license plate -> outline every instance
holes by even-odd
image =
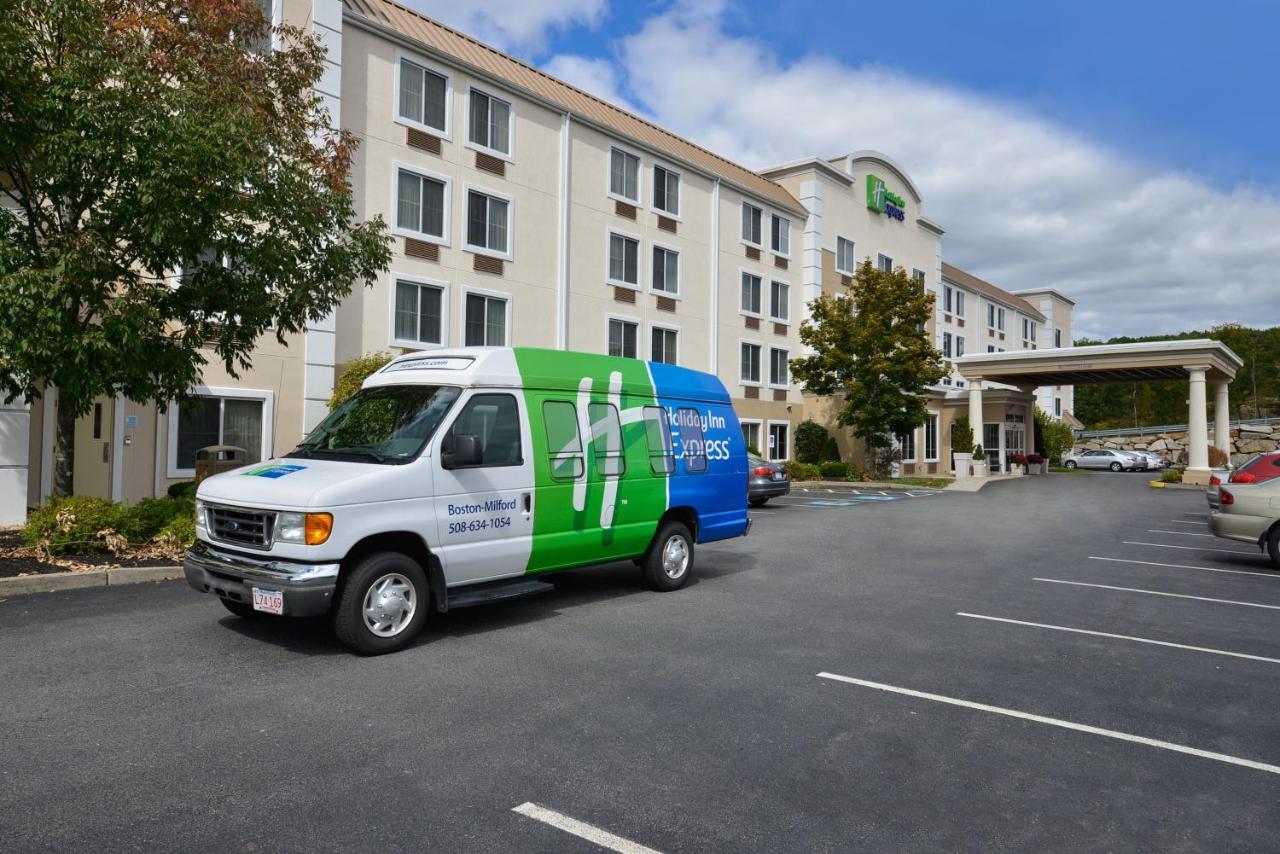
[[[252,590],[254,610],[279,615],[283,615],[283,591],[265,589],[254,587]]]
[[[776,472],[772,474],[773,481],[781,481],[785,479],[785,474],[780,472]]]

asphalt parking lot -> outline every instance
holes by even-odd
[[[1254,550],[1208,537],[1200,492],[1147,489],[1146,477],[1100,473],[1027,478],[992,485],[976,495],[941,494],[822,507],[796,496],[764,507],[749,539],[699,549],[695,582],[676,594],[649,593],[630,564],[560,575],[555,593],[441,616],[415,647],[373,660],[348,656],[321,622],[241,621],[178,582],[11,598],[0,605],[0,837],[6,850],[656,851],[1257,851],[1277,849],[1280,779],[1280,575]]]

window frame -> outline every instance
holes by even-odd
[[[763,358],[765,345],[762,341],[751,339],[739,338],[739,362],[738,381],[740,385],[760,388],[764,386],[763,378],[764,372]],[[743,346],[753,346],[758,350],[757,368],[757,379],[751,380],[743,377]]]
[[[788,451],[792,449],[794,438],[791,422],[787,420],[770,419],[765,422],[765,440],[766,447],[762,452],[765,459],[771,462],[783,462],[789,460],[789,454],[775,455],[768,441],[772,436],[773,427],[784,427],[787,432],[787,439]]]
[[[791,323],[790,315],[791,301],[791,293],[792,287],[790,282],[771,278],[769,281],[769,312],[768,316],[770,320],[776,323],[787,325]],[[774,284],[783,286],[786,290],[787,294],[786,298],[784,302],[787,312],[785,316],[780,316],[774,313],[773,288]]]
[[[395,55],[395,63],[393,85],[393,120],[396,124],[424,131],[452,143],[453,121],[453,75],[446,67],[430,61],[418,54],[397,48]],[[404,116],[400,113],[400,89],[402,60],[407,61],[445,79],[445,127],[440,129]]]
[[[764,212],[763,208],[752,203],[746,200],[742,200],[742,216],[745,217],[748,209],[758,215],[760,239],[754,242],[748,239],[745,234],[740,233],[740,240],[744,245],[759,249],[763,249],[763,234]],[[745,228],[746,223],[741,221],[741,227]]]
[[[510,261],[514,259],[516,208],[515,199],[507,194],[489,189],[480,185],[464,182],[463,189],[464,204],[462,230],[463,250],[473,253]],[[469,239],[471,193],[504,202],[507,206],[507,247],[504,252],[472,244]]]
[[[618,144],[610,144],[609,153],[606,159],[606,193],[607,197],[638,207],[643,207],[644,191],[644,183],[643,179],[645,167],[643,155]],[[612,186],[612,159],[614,150],[637,159],[637,196],[633,199],[614,192]]]
[[[511,346],[513,327],[513,298],[510,293],[464,285],[462,289],[462,295],[459,301],[459,334],[464,346]],[[505,315],[504,340],[501,344],[466,345],[467,296],[472,294],[490,299],[499,299],[505,302]]]
[[[649,251],[650,269],[648,279],[648,289],[650,293],[678,300],[682,299],[683,285],[682,278],[683,272],[682,253],[677,247],[652,239],[649,243]],[[653,279],[656,268],[655,249],[674,255],[676,259],[677,274],[675,283],[676,291],[672,292],[655,289]]]
[[[954,337],[952,332],[944,331],[942,335],[942,353],[944,358],[949,359],[954,358],[953,353],[953,345]]]
[[[764,300],[764,282],[766,281],[764,276],[751,270],[744,268],[739,268],[739,286],[738,290],[739,298],[739,313],[744,316],[759,318],[763,318]],[[759,298],[760,309],[756,311],[752,311],[743,306],[742,292],[743,276],[751,276],[758,280],[760,284],[760,300]]]
[[[1061,339],[1062,337],[1060,328],[1055,327],[1054,332],[1054,345],[1055,349],[1062,347]]]
[[[836,235],[836,240],[834,249],[835,259],[835,268],[836,272],[843,275],[852,276],[856,274],[857,259],[856,256],[856,241],[850,239],[841,235]],[[842,241],[849,245],[851,254],[852,266],[846,269],[841,267],[840,250]]]
[[[790,217],[783,216],[777,213],[770,212],[770,252],[777,257],[791,259],[791,235],[792,221]],[[773,241],[774,233],[774,224],[780,221],[786,223],[786,228],[782,233],[784,236],[786,246],[785,250],[776,248]]]
[[[923,461],[927,463],[940,462],[940,445],[941,423],[940,412],[928,410],[925,422],[921,426],[921,438],[923,442]],[[929,429],[929,424],[933,425],[933,452],[930,456]]]
[[[450,315],[449,292],[450,288],[448,281],[408,274],[403,274],[392,271],[390,275],[391,290],[388,302],[389,324],[388,345],[415,350],[449,346],[449,321]],[[396,291],[400,281],[420,287],[431,287],[441,291],[441,326],[439,343],[425,342],[408,339],[401,339],[396,336]]]
[[[546,447],[546,460],[550,477],[555,483],[572,483],[584,481],[586,474],[586,448],[582,435],[582,420],[579,416],[577,404],[572,400],[556,397],[546,397],[541,399],[540,413],[544,427],[544,443]],[[547,404],[560,405],[567,405],[573,413],[573,429],[577,444],[577,450],[566,452],[554,450],[550,444],[551,436],[545,425],[549,422],[547,415]],[[556,464],[565,461],[577,461],[576,472],[571,478],[557,474]]]
[[[896,435],[894,438],[901,453],[900,462],[904,464],[910,463],[914,464],[920,461],[915,457],[918,450],[916,432],[918,428],[914,428],[906,433]],[[909,438],[911,447],[911,457],[907,456],[905,447],[902,441],[905,438]]]
[[[876,268],[883,272],[892,272],[893,268],[893,258],[882,253],[877,253],[877,261]]]
[[[639,292],[644,290],[644,253],[645,241],[641,235],[610,226],[605,228],[604,253],[604,280],[607,286],[620,287]],[[633,283],[622,280],[614,279],[611,274],[611,239],[614,235],[637,242],[637,281]]]
[[[965,308],[966,292],[959,288],[955,288],[954,317],[961,319],[966,318]]]
[[[756,448],[759,450],[759,441],[761,436],[767,435],[764,426],[764,420],[757,418],[739,418],[740,427],[749,425],[757,428]],[[747,441],[745,434],[743,434],[744,446],[750,447],[751,443]]]
[[[965,344],[966,339],[964,335],[956,334],[953,341],[954,347],[954,358],[958,359],[964,356]]]
[[[453,182],[449,176],[402,161],[392,160],[390,185],[390,210],[392,234],[433,243],[446,248],[451,247],[450,227],[451,223]],[[443,184],[442,223],[442,237],[402,227],[398,223],[399,187],[399,175],[402,170]]]
[[[631,358],[640,359],[640,334],[644,328],[643,321],[638,317],[610,313],[605,314],[603,352],[609,355],[610,340],[610,325],[615,322],[633,325],[636,329],[636,354],[632,356],[619,356],[623,358]]]
[[[517,418],[522,416],[522,396],[512,392],[500,389],[477,388],[471,390],[471,394],[454,404],[454,410],[448,427],[440,431],[438,447],[442,455],[444,446],[467,410],[477,399],[488,397],[509,397],[515,407]],[[526,461],[523,429],[517,429],[515,434],[519,444],[519,454],[515,461],[503,463],[478,463],[471,465],[453,467],[450,471],[496,468],[512,468],[523,467]]]
[[[262,423],[259,461],[271,459],[274,445],[274,392],[268,389],[257,389],[199,385],[191,387],[188,395],[200,397],[213,397],[222,400],[231,399],[257,400],[262,402]],[[168,421],[168,439],[166,453],[166,477],[171,480],[192,478],[195,474],[195,468],[179,468],[177,461],[179,427],[181,418],[176,400],[171,400],[165,415]],[[219,431],[221,440],[223,432],[223,426],[220,418]]]
[[[675,332],[675,362],[663,362],[663,364],[679,365],[682,346],[682,330],[680,325],[667,322],[651,321],[648,324],[648,341],[649,345],[648,352],[649,358],[645,361],[656,362],[653,358],[653,334],[655,330],[661,330],[667,332]]]
[[[768,347],[770,359],[768,369],[768,380],[767,384],[769,388],[773,389],[790,391],[792,385],[789,362],[791,349],[788,347],[781,347],[771,344]],[[787,381],[784,383],[775,382],[773,371],[773,356],[776,351],[785,354]]]
[[[465,147],[491,155],[507,162],[514,163],[514,157],[516,142],[516,123],[517,111],[514,96],[504,93],[505,97],[497,95],[484,87],[480,87],[472,83],[468,83],[465,108],[466,118],[466,128],[463,135]],[[477,92],[489,99],[507,104],[509,109],[508,130],[508,141],[509,153],[473,141],[470,137],[470,130],[472,95]]]
[[[666,162],[653,158],[651,162],[651,177],[650,208],[655,213],[677,221],[682,221],[683,217],[679,211],[683,210],[683,190],[684,184],[682,172],[674,168]],[[665,172],[676,176],[676,213],[657,207],[655,195],[657,191],[657,177],[653,170],[661,169]]]

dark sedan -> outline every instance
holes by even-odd
[[[770,462],[753,455],[748,455],[749,473],[748,504],[754,507],[764,506],[770,498],[790,494],[790,476],[785,464],[780,462]]]

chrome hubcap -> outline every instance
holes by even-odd
[[[662,554],[664,572],[671,579],[678,579],[687,571],[689,560],[689,553],[688,544],[682,536],[675,535],[670,537],[664,546]]]
[[[403,631],[413,618],[418,604],[417,594],[410,580],[398,573],[390,573],[376,580],[367,591],[363,605],[363,614],[366,627],[374,634],[381,637],[391,637]]]

